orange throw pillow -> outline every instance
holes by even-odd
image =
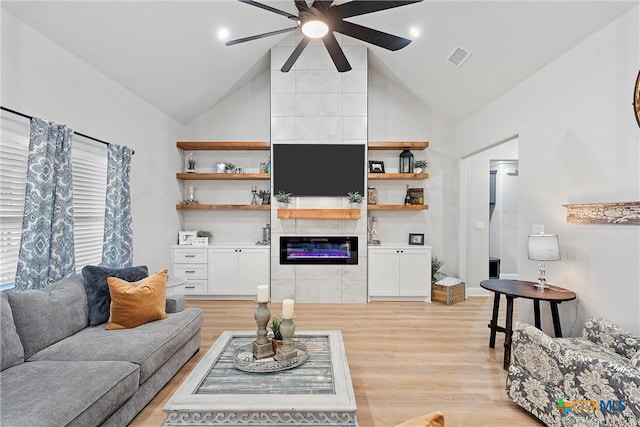
[[[168,270],[164,269],[155,274],[136,282],[129,282],[112,276],[107,279],[111,296],[110,315],[106,329],[122,329],[133,328],[152,321],[168,318],[165,309],[166,283]]]

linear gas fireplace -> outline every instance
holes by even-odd
[[[337,237],[317,236],[312,237],[296,236],[280,236],[280,264],[358,264],[358,237],[352,236]]]

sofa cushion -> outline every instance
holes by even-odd
[[[132,329],[106,330],[101,325],[87,328],[78,333],[43,350],[31,357],[28,361],[56,360],[60,361],[83,360],[88,361],[111,360],[129,361],[140,366],[140,383],[143,383],[177,351],[199,331],[202,325],[202,310],[197,308],[188,308],[181,312],[170,314],[166,319],[148,323]]]
[[[24,363],[5,370],[0,373],[0,423],[3,427],[46,426],[76,426],[99,425],[128,400],[138,388],[139,376],[139,367],[131,363],[119,361],[79,362],[55,362],[46,361]]]
[[[148,276],[148,270],[147,266],[139,266],[124,268],[110,268],[95,266],[85,266],[82,270],[82,275],[85,281],[86,291],[89,303],[89,324],[92,326],[107,322],[109,317],[111,299],[108,284],[108,277],[116,277],[128,281],[138,281]]]
[[[6,291],[12,311],[16,329],[23,346],[25,360],[42,349],[65,338],[70,336],[88,326],[88,308],[87,297],[81,275],[76,274],[37,290],[18,291],[14,290]]]
[[[133,328],[152,321],[164,319],[168,316],[165,311],[166,280],[168,271],[165,269],[151,276],[135,282],[131,282],[113,277],[108,277],[108,282],[111,299],[110,317],[106,329],[120,329]]]
[[[0,371],[24,362],[24,349],[21,343],[15,327],[12,311],[9,303],[7,294],[4,292],[0,292],[0,328],[1,332],[0,343]]]

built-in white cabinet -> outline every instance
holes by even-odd
[[[376,246],[368,248],[368,288],[370,300],[399,299],[429,300],[430,296],[431,276],[431,247],[421,246],[398,245],[396,246]]]
[[[231,248],[213,248],[208,250],[209,278],[209,294],[216,295],[256,295],[257,285],[270,285],[269,268],[270,257],[268,248],[229,247]]]
[[[200,247],[173,245],[172,250],[172,269],[169,275],[187,279],[186,284],[176,291],[189,295],[241,296],[255,296],[258,285],[270,285],[269,265],[270,259],[270,248],[266,246],[258,247],[246,245],[230,246],[214,246]]]
[[[194,295],[207,294],[208,290],[208,270],[207,247],[179,246],[175,246],[172,250],[172,268],[169,274],[174,277],[184,278],[188,281],[179,288],[174,290],[175,293],[182,293],[186,295]]]

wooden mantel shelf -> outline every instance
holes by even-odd
[[[312,208],[307,209],[295,208],[280,208],[277,212],[277,217],[280,219],[360,219],[360,209],[324,209],[320,208],[316,209]]]
[[[270,150],[270,143],[263,141],[177,141],[177,148],[185,150]]]
[[[426,173],[368,173],[368,180],[420,180],[427,179],[429,175]]]
[[[426,149],[429,145],[429,141],[368,141],[368,149],[373,150],[401,150],[408,149],[421,150]]]
[[[188,180],[270,180],[270,174],[266,173],[177,173],[176,176],[177,179]]]
[[[208,204],[186,205],[178,204],[175,209],[182,210],[270,210],[271,205],[252,205],[212,204]]]
[[[383,205],[379,204],[373,205],[368,205],[368,210],[428,210],[428,205]]]

